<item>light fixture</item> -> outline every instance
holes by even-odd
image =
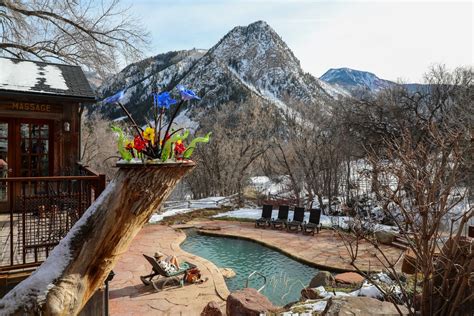
[[[63,127],[65,132],[70,132],[70,123],[68,122],[64,122]]]

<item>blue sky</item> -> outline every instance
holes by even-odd
[[[473,65],[473,5],[471,1],[388,1],[380,0],[376,2],[360,1],[252,0],[123,0],[123,4],[132,6],[131,11],[152,34],[152,43],[148,56],[173,50],[196,48],[210,48],[223,36],[234,27],[238,25],[246,25],[258,20],[264,20],[279,34],[299,59],[304,70],[319,77],[329,68],[347,67],[370,71],[385,79],[418,82],[422,80],[422,76],[433,63],[444,63],[450,68],[463,65]]]

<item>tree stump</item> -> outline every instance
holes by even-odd
[[[82,217],[71,229],[42,265],[29,277],[12,289],[0,302],[0,314],[31,315],[77,315],[96,290],[101,286],[118,259],[128,248],[133,239],[154,212],[169,195],[181,178],[194,168],[195,162],[183,162],[145,165],[139,164],[121,165],[115,177],[100,196],[89,208]]]

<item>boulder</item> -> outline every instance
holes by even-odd
[[[315,288],[321,286],[332,286],[335,284],[335,280],[333,276],[330,272],[326,271],[319,271],[313,278],[310,282],[308,287],[311,288]]]
[[[396,236],[396,234],[392,232],[388,231],[376,231],[375,234],[374,234],[377,241],[383,244],[391,245],[394,240]]]
[[[319,291],[314,288],[309,288],[309,287],[307,288],[303,288],[301,291],[301,297],[303,300],[312,299],[316,299],[320,298]]]
[[[214,301],[210,301],[205,307],[201,313],[200,315],[203,316],[222,316],[224,315],[221,310],[218,304]]]
[[[236,276],[236,274],[234,270],[230,268],[220,268],[220,271],[224,278],[232,278]]]
[[[396,316],[400,315],[393,303],[387,302],[383,302],[373,298],[363,297],[352,297],[348,296],[346,297],[334,297],[329,299],[323,314],[329,316],[356,316],[377,315]],[[406,307],[398,305],[398,307],[403,315],[407,315],[408,311]]]
[[[338,283],[356,285],[362,284],[363,280],[364,282],[364,277],[357,273],[353,272],[348,272],[344,273],[338,274],[335,277],[335,281]]]
[[[236,291],[232,293],[227,297],[226,312],[228,316],[239,316],[243,315],[250,316],[258,316],[263,313],[266,313],[278,309],[278,307],[274,306],[269,300],[269,299],[260,293],[256,289],[250,288],[245,288],[242,290]]]

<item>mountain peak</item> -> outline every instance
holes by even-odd
[[[261,20],[254,22],[245,27],[252,30],[273,30],[268,23],[262,20]]]
[[[339,86],[347,90],[354,92],[361,91],[365,91],[376,92],[394,85],[394,83],[390,81],[378,78],[374,73],[343,67],[345,68],[333,68],[329,69],[326,73],[321,76],[320,79],[328,83]]]

